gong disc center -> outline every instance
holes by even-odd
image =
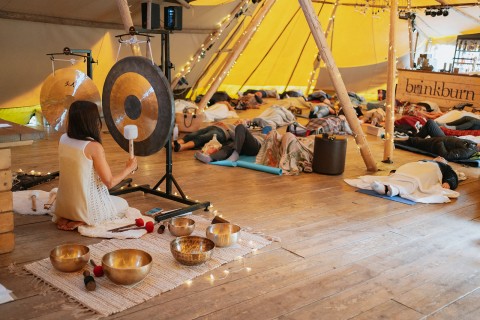
[[[141,114],[141,102],[137,97],[133,95],[130,95],[126,97],[124,104],[125,112],[128,117],[133,120],[135,120],[139,118]]]

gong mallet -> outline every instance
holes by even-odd
[[[50,191],[48,202],[44,204],[44,208],[45,210],[49,210],[53,205],[54,201],[55,203],[57,192],[57,188],[55,188]]]
[[[126,125],[124,128],[124,135],[125,139],[129,140],[129,150],[130,158],[133,159],[134,157],[134,140],[138,138],[138,127],[135,125]]]
[[[138,138],[138,127],[135,125],[126,125],[124,128],[124,135],[125,139],[129,140],[129,151],[130,159],[133,159],[134,157],[134,139]],[[135,170],[131,172],[133,173],[136,171]]]
[[[32,211],[36,212],[37,210],[37,198],[39,194],[38,191],[34,191],[36,190],[32,191],[31,195],[32,207],[31,206],[32,210]]]

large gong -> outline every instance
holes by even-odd
[[[81,100],[86,100],[96,103],[99,108],[99,112],[101,112],[100,101],[100,94],[92,79],[82,72],[78,70],[70,68],[65,68],[57,70],[46,78],[41,88],[40,97],[40,102],[43,115],[52,127],[57,131],[62,132],[66,131],[69,107],[74,101]]]
[[[131,56],[118,61],[112,68],[107,75],[103,90],[102,103],[105,122],[113,138],[124,150],[128,152],[128,140],[123,137],[123,130],[126,125],[136,125],[138,129],[138,137],[134,142],[134,154],[140,156],[147,156],[155,153],[164,147],[171,134],[174,123],[174,100],[170,85],[160,68],[152,64],[152,61],[146,58],[137,56]]]

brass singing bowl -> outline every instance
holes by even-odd
[[[211,258],[212,253],[215,246],[214,242],[209,239],[203,237],[195,236],[186,236],[182,237],[179,237],[172,241],[170,245],[171,252],[173,256],[176,260],[182,264],[192,266],[201,264],[205,262]]]
[[[216,223],[218,224],[213,224],[207,227],[206,231],[206,235],[208,239],[212,240],[216,246],[221,247],[227,247],[237,243],[238,241],[241,228],[239,226],[229,223]]]
[[[168,228],[171,234],[178,237],[191,235],[190,234],[194,231],[195,227],[195,222],[193,219],[182,217],[176,217],[178,218],[173,218],[169,221]]]
[[[56,247],[50,252],[50,260],[54,268],[60,271],[65,272],[73,272],[81,270],[88,262],[90,257],[89,247],[78,244],[64,244]]]
[[[105,274],[113,283],[121,285],[132,285],[138,283],[146,277],[150,271],[152,264],[152,259],[151,255],[144,251],[135,249],[118,249],[120,250],[113,251],[104,255],[102,259],[102,266]]]

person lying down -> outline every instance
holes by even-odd
[[[416,202],[425,203],[443,203],[450,202],[450,198],[457,198],[460,194],[454,190],[458,187],[458,175],[451,167],[444,158],[438,157],[433,160],[424,160],[404,164],[388,176],[362,176],[357,179],[344,179],[347,184],[363,189],[373,190],[379,194],[390,196],[390,197],[397,196]]]

